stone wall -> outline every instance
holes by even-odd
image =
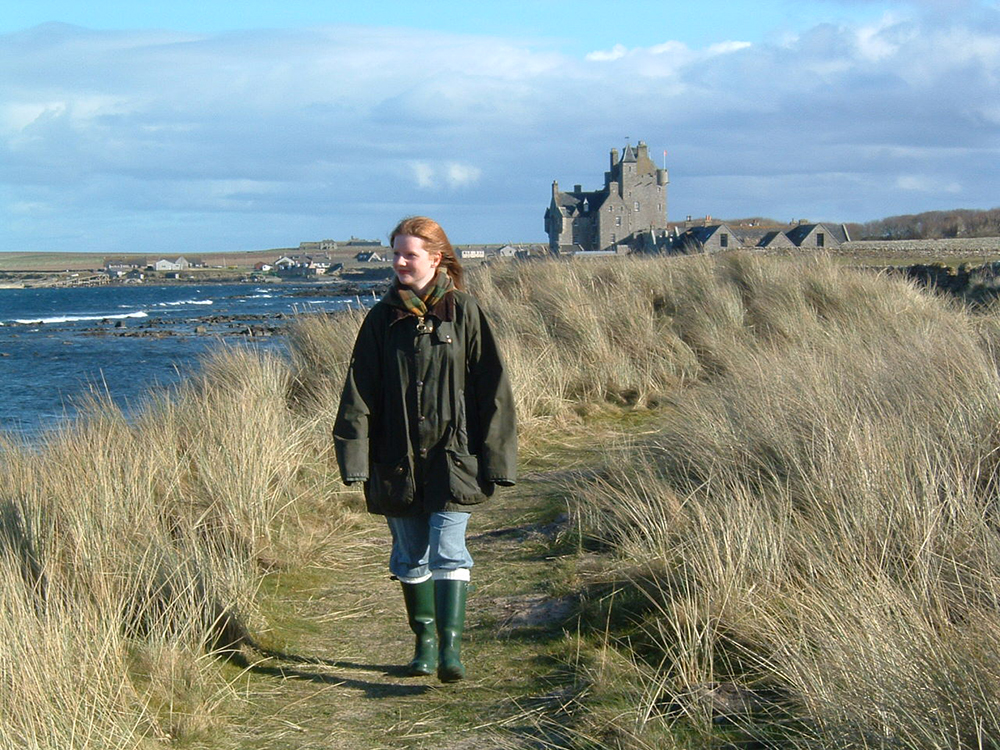
[[[889,255],[897,254],[902,255],[910,254],[931,255],[939,255],[943,258],[952,255],[994,255],[1000,252],[1000,237],[990,237],[986,238],[964,238],[917,240],[871,241],[853,241],[843,244],[836,249],[837,252],[853,254]]]

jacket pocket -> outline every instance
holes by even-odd
[[[453,451],[447,451],[449,482],[449,488],[452,500],[457,503],[468,505],[480,503],[484,501],[493,494],[494,488],[492,483],[482,483],[479,478],[479,464],[477,456]]]
[[[404,515],[411,511],[415,497],[415,484],[409,458],[405,456],[398,461],[390,463],[372,463],[372,474],[365,487],[367,505],[370,512],[386,515]]]

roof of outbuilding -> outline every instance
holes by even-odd
[[[759,247],[791,247],[795,244],[789,239],[785,233],[779,230],[771,230],[763,234],[755,244]]]
[[[714,224],[713,225],[692,227],[684,232],[700,242],[706,242],[722,229],[725,229],[728,234],[735,237],[737,235],[726,224]]]
[[[812,224],[800,224],[786,231],[788,238],[797,246],[816,229],[820,228],[824,231],[832,236],[839,244],[847,241],[846,234],[841,224],[812,223]]]

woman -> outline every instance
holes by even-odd
[[[410,675],[428,675],[436,669],[441,682],[458,681],[466,675],[459,655],[467,588],[473,563],[465,544],[465,531],[471,509],[493,496],[496,485],[513,485],[516,478],[516,426],[512,392],[490,327],[475,299],[464,291],[462,268],[442,227],[427,217],[403,219],[391,234],[395,279],[391,288],[367,314],[356,340],[334,430],[337,458],[344,483],[363,482],[368,512],[386,516],[393,540],[389,568],[401,583],[409,624],[416,636],[415,655],[407,667]]]

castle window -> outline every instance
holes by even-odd
[[[727,248],[729,243],[729,235],[723,232],[720,236],[720,246],[723,248]]]
[[[619,217],[616,217],[616,226],[621,226],[622,224],[622,219],[619,215]]]
[[[634,204],[634,211],[638,212],[640,209],[640,205],[638,201],[635,201]]]
[[[824,233],[817,233],[816,240],[816,247],[825,247],[825,237]]]

